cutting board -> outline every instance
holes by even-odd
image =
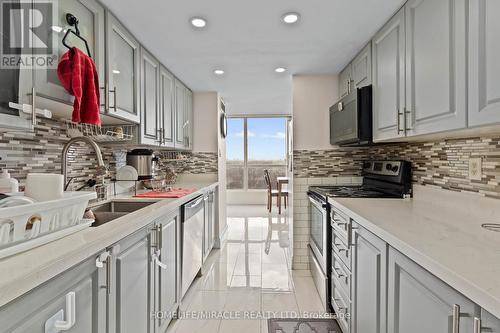
[[[190,194],[196,191],[196,189],[183,189],[179,188],[177,189],[173,189],[170,191],[161,192],[157,191],[153,191],[140,194],[135,196],[137,198],[180,198]]]

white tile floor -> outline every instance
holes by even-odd
[[[288,249],[290,245],[288,234],[289,227],[286,212],[280,217],[276,213],[268,214],[264,206],[230,206],[228,210],[228,241],[222,249],[213,251],[205,268],[206,273],[195,281],[181,304],[180,313],[192,317],[176,320],[171,323],[168,333],[219,332],[258,332],[267,333],[267,317],[285,317],[310,315],[323,312],[322,306],[309,271],[290,271],[289,266],[290,259]],[[204,315],[212,318],[192,319],[194,315]]]

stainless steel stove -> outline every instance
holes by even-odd
[[[337,221],[337,228],[331,227],[332,221],[332,214],[336,213],[331,204],[335,198],[362,198],[401,199],[412,196],[411,173],[411,163],[406,161],[365,161],[363,165],[363,184],[354,186],[313,186],[309,188],[308,196],[310,203],[310,235],[309,248],[310,266],[314,281],[322,299],[325,309],[329,309],[329,277],[331,273],[331,260],[332,246],[332,239],[338,235],[339,242],[349,239],[350,227],[350,220]],[[346,256],[350,257],[350,245],[345,243],[342,248]],[[339,234],[335,234],[336,229]]]

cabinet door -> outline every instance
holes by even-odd
[[[57,2],[58,10],[58,14],[54,21],[54,25],[49,32],[49,37],[55,34],[57,42],[56,46],[59,58],[69,50],[61,43],[65,34],[65,29],[74,28],[69,26],[66,20],[66,14],[70,13],[77,17],[79,21],[78,27],[82,37],[86,39],[88,43],[91,55],[95,62],[99,77],[100,87],[104,87],[105,77],[105,17],[105,12],[104,7],[94,0],[66,0]],[[74,99],[62,86],[57,75],[57,68],[41,69],[36,70],[35,83],[37,96],[65,103],[72,104]],[[77,47],[86,54],[86,46],[81,40],[70,34],[67,38],[66,43],[72,47]]]
[[[180,229],[180,223],[179,214],[174,215],[176,216],[165,218],[163,222],[159,222],[158,227],[161,233],[159,242],[159,246],[161,250],[160,261],[167,266],[164,268],[157,266],[155,269],[155,311],[163,314],[155,321],[156,332],[165,332],[171,320],[170,315],[175,311],[179,301],[179,289],[178,291],[179,282],[178,278],[179,274],[180,253],[179,249]]]
[[[350,63],[340,74],[339,77],[339,98],[343,98],[349,94],[350,92],[350,88],[352,76],[352,68]]]
[[[469,126],[474,126],[491,124],[500,122],[500,61],[500,44],[498,41],[498,37],[500,30],[500,20],[498,20],[498,14],[500,11],[500,2],[496,0],[476,0],[469,2],[469,104],[468,112],[469,116]]]
[[[122,333],[151,332],[151,301],[152,281],[150,255],[150,236],[148,231],[144,230],[137,233],[120,242],[112,251],[118,253],[113,255],[115,264],[114,277],[112,273],[114,283],[112,299],[114,309],[111,311],[113,323],[110,332]]]
[[[212,191],[209,196],[209,217],[210,225],[209,223],[210,243],[210,249],[213,249],[215,242],[215,225],[216,221],[215,204],[215,193],[216,192]]]
[[[440,132],[455,129],[461,129],[466,127],[467,100],[466,77],[466,0],[409,0],[405,6],[406,14],[406,106],[405,111],[407,131],[407,135],[410,136]]]
[[[497,318],[483,309],[481,311],[481,330],[480,332],[489,333],[500,333],[500,319]],[[478,332],[474,332],[474,333],[478,333]]]
[[[405,13],[403,8],[377,33],[372,42],[373,88],[374,103],[373,108],[373,135],[374,141],[380,141],[404,137],[404,130],[403,126],[404,114],[402,114],[405,104]]]
[[[379,333],[386,332],[386,307],[387,301],[386,297],[387,285],[387,244],[382,240],[360,226],[355,224],[353,228],[353,243],[355,244],[353,260],[353,285],[352,290],[353,294],[352,317],[353,332],[362,333]]]
[[[352,63],[352,84],[354,85],[354,89],[358,89],[372,84],[372,60],[371,41],[355,58]]]
[[[162,132],[163,146],[174,148],[175,132],[175,91],[174,93],[175,80],[173,76],[167,69],[162,66],[160,69],[160,111],[162,122],[161,120],[162,126],[161,125]]]
[[[106,104],[108,105],[106,112],[110,115],[132,122],[140,123],[139,90],[139,70],[140,46],[138,42],[111,13],[106,12],[107,58],[107,100]]]
[[[191,90],[187,88],[185,90],[185,116],[186,122],[185,133],[184,131],[186,149],[192,149],[193,139],[193,94]]]
[[[141,122],[140,126],[141,130],[141,144],[145,144],[156,145],[160,143],[161,133],[159,106],[159,85],[160,63],[148,52],[143,48],[141,48],[141,83],[140,87],[141,93]]]
[[[75,293],[75,324],[66,332],[75,333],[86,333],[90,332],[101,333],[106,333],[106,306],[105,269],[96,267],[94,258],[93,258],[60,275],[5,306],[0,309],[0,321],[2,325],[1,332],[30,333],[38,333],[51,332],[45,328],[53,328],[53,320],[66,320],[66,295],[71,292]]]
[[[11,103],[32,105],[34,103],[33,98],[33,94],[34,84],[33,80],[34,72],[31,67],[26,66],[23,61],[17,61],[11,66],[0,69],[0,129],[33,130],[33,125],[31,119],[31,113],[24,116],[18,108],[13,108]],[[20,16],[11,15],[10,28],[16,31],[22,31],[27,26]],[[19,45],[21,37],[16,34],[6,34],[2,36],[2,42],[4,46],[9,45]],[[22,6],[27,9],[31,7],[29,2],[23,2]],[[14,49],[14,57],[18,56],[18,51]],[[8,56],[9,51],[4,50],[3,53]],[[28,58],[34,54],[25,54]]]
[[[208,255],[210,251],[211,242],[210,239],[210,210],[209,205],[210,207],[209,197],[207,194],[204,198],[204,223],[203,244],[203,258],[205,259]]]
[[[454,307],[459,306],[458,316],[461,333],[473,333],[473,317],[479,315],[479,311],[472,302],[402,254],[389,247],[388,292],[388,333],[395,333],[448,332],[453,332],[452,327],[454,319]]]
[[[185,97],[185,92],[186,88],[180,81],[176,80],[175,83],[175,104],[176,124],[175,147],[181,149],[185,148],[185,135],[186,121],[185,116],[186,118],[185,105],[186,100]]]

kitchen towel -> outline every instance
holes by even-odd
[[[79,123],[91,124],[101,126],[100,111],[100,104],[99,81],[96,66],[92,58],[85,54],[79,49],[75,47],[71,49],[62,56],[57,69],[59,79],[65,89],[75,97],[74,104],[74,108],[72,116],[72,122]]]
[[[190,194],[196,191],[196,189],[182,189],[178,188],[180,189],[173,189],[169,191],[152,191],[137,195],[134,197],[141,198],[180,198]]]

